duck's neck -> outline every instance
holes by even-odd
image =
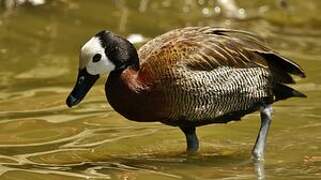
[[[138,75],[138,69],[134,67],[129,67],[124,70],[119,72],[112,72],[108,77],[105,87],[106,92],[106,96],[110,105],[119,113],[129,119],[139,121],[144,121],[142,115],[144,111],[144,107],[147,99],[143,97],[146,96],[146,88],[142,82],[140,82]]]

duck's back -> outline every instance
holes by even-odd
[[[149,86],[151,92],[151,96],[158,96],[159,101],[162,105],[157,111],[161,111],[164,116],[165,123],[177,125],[184,120],[199,125],[216,122],[226,122],[239,119],[246,114],[255,110],[263,103],[271,103],[276,100],[294,96],[294,90],[283,85],[285,83],[295,83],[289,74],[293,74],[304,76],[302,69],[295,63],[280,56],[265,46],[259,38],[247,32],[206,27],[201,28],[197,27],[191,27],[192,28],[179,29],[171,31],[150,41],[139,50],[139,55],[141,62],[141,68],[139,72],[139,77],[142,82]]]

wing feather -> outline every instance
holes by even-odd
[[[142,59],[142,67],[144,72],[144,64],[158,64],[157,68],[158,73],[162,68],[164,71],[174,64],[183,65],[195,71],[211,71],[218,67],[225,66],[240,68],[262,67],[270,71],[276,81],[282,83],[294,83],[294,81],[290,74],[298,75],[302,77],[305,77],[303,70],[299,65],[292,61],[281,56],[266,46],[264,41],[259,37],[249,32],[243,31],[220,28],[202,27],[188,27],[190,28],[177,29],[164,34],[147,43],[139,51],[140,58]]]

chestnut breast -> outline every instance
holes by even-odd
[[[122,72],[114,72],[109,75],[105,86],[106,96],[109,103],[116,111],[128,119],[135,121],[142,121],[146,122],[153,121],[163,121],[164,118],[168,117],[161,108],[165,106],[163,92],[153,88],[145,82],[145,83],[138,79],[138,75],[137,72],[131,69],[127,69]]]

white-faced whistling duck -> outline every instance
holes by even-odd
[[[305,76],[302,68],[294,62],[285,58],[265,45],[260,38],[248,32],[228,29],[207,27],[189,27],[170,31],[148,42],[137,51],[133,45],[124,38],[109,31],[101,31],[89,40],[81,49],[77,82],[66,102],[70,108],[80,102],[101,74],[109,74],[105,87],[106,96],[110,105],[119,113],[130,120],[142,122],[153,122],[157,121],[169,125],[178,127],[185,133],[188,153],[198,151],[199,145],[195,127],[213,123],[225,123],[235,120],[240,120],[244,115],[260,110],[261,120],[261,125],[255,145],[252,152],[253,156],[256,160],[263,160],[265,144],[271,121],[272,106],[274,102],[292,97],[305,97],[305,95],[285,85],[295,83],[291,75]]]

